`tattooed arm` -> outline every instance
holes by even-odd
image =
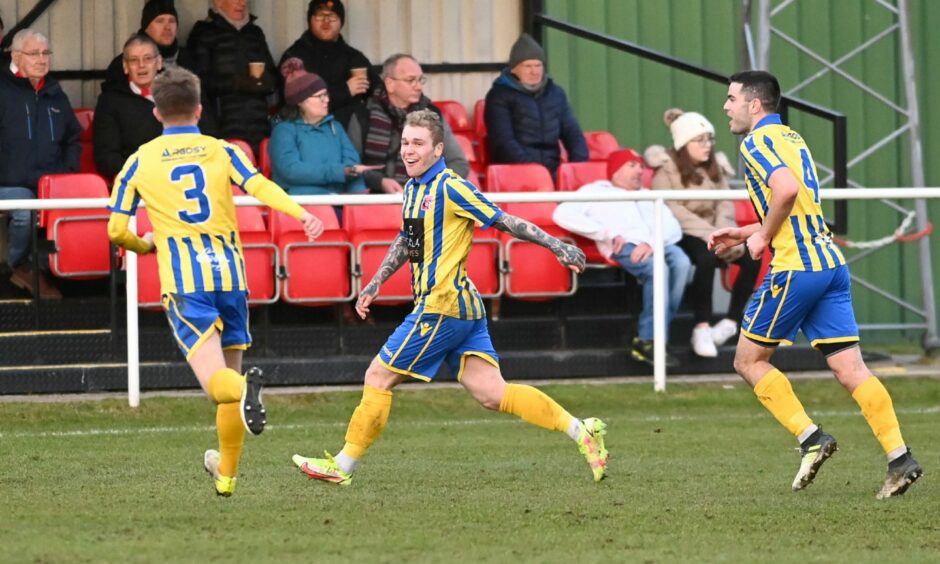
[[[576,246],[568,244],[548,234],[536,225],[513,215],[504,213],[492,224],[496,229],[508,233],[521,240],[532,242],[544,247],[554,253],[561,264],[574,271],[579,273],[584,270],[586,259],[582,250]]]
[[[356,304],[356,311],[362,319],[366,318],[369,312],[369,306],[378,293],[380,286],[406,263],[408,259],[407,238],[399,235],[392,243],[382,263],[373,278],[361,291]]]

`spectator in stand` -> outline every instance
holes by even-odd
[[[289,58],[296,57],[301,59],[306,70],[317,74],[326,82],[329,95],[329,111],[345,128],[357,107],[363,107],[381,81],[368,59],[358,50],[346,43],[340,32],[345,22],[345,9],[341,0],[311,0],[307,11],[308,29],[286,50],[281,59],[281,66]]]
[[[142,9],[140,30],[136,33],[148,36],[157,46],[163,65],[177,65],[194,71],[195,65],[193,59],[186,49],[178,45],[177,37],[178,29],[178,16],[175,7],[174,0],[148,0]],[[106,81],[115,81],[126,80],[127,71],[126,66],[126,54],[122,53],[115,57],[107,68]],[[163,67],[158,67],[159,72]]]
[[[559,142],[564,145],[570,162],[588,161],[589,157],[588,147],[582,131],[561,87],[555,84],[545,71],[545,51],[530,35],[523,33],[511,48],[508,66],[494,82],[485,99],[485,119],[490,163],[539,163],[545,166],[554,177],[561,158]]]
[[[716,230],[727,227],[736,227],[734,203],[729,200],[673,200],[666,202],[682,227],[682,237],[678,244],[696,266],[690,289],[695,324],[691,340],[694,352],[701,357],[718,357],[717,346],[721,346],[736,334],[745,308],[753,292],[761,264],[749,256],[742,245],[729,248],[716,255],[707,248],[707,237]],[[652,180],[652,189],[696,189],[729,190],[728,176],[735,174],[726,156],[713,151],[715,129],[702,114],[674,109],[665,111],[664,120],[672,135],[673,145],[669,151],[658,145],[646,149],[646,160],[656,171]],[[730,304],[725,316],[712,327],[710,323],[713,312],[712,296],[716,269],[727,262],[739,264],[740,271],[732,290]]]
[[[94,156],[98,172],[110,181],[118,174],[129,156],[138,150],[141,145],[161,135],[163,127],[153,114],[154,104],[151,88],[154,80],[163,65],[158,46],[147,34],[135,34],[125,43],[121,57],[123,72],[119,79],[108,79],[102,85],[102,92],[98,99],[93,123],[94,133]],[[200,121],[200,129],[211,133],[214,129],[210,117],[211,113],[205,113]]]
[[[19,31],[13,38],[11,63],[0,68],[0,147],[0,199],[36,199],[40,176],[48,174],[75,172],[79,170],[81,147],[80,141],[81,129],[66,95],[55,78],[49,76],[51,52],[47,37],[29,28]],[[34,275],[29,260],[31,237],[31,213],[27,210],[18,210],[10,213],[8,263],[13,270],[10,280],[13,284],[45,299],[60,299],[61,294],[41,271],[38,277],[38,287],[34,285]]]
[[[427,80],[420,65],[412,56],[405,54],[395,54],[384,61],[382,75],[383,85],[377,89],[364,108],[358,108],[350,121],[348,132],[353,145],[362,157],[363,163],[370,166],[381,165],[381,169],[365,171],[364,175],[366,184],[372,193],[402,193],[404,185],[409,178],[400,155],[401,134],[404,128],[405,117],[408,113],[428,108],[441,117],[441,112],[423,93],[423,86]],[[447,166],[463,178],[469,173],[469,164],[449,125],[444,119],[443,156]]]
[[[209,10],[207,18],[196,23],[188,39],[188,48],[195,61],[195,70],[201,81],[201,86],[218,121],[219,136],[226,139],[242,139],[248,142],[257,155],[261,140],[270,134],[268,97],[276,97],[278,84],[273,61],[262,29],[253,22],[257,18],[249,13],[247,0],[213,0],[213,7]]]
[[[635,277],[643,288],[643,305],[638,324],[638,336],[632,340],[631,355],[634,359],[653,364],[653,251],[655,210],[653,201],[610,201],[606,202],[566,202],[559,205],[553,215],[554,222],[563,228],[595,241],[601,254],[618,263],[626,271]],[[667,330],[680,305],[691,268],[690,260],[676,244],[682,236],[680,225],[672,214],[664,210],[663,217],[666,276],[662,283],[666,286],[667,306]],[[616,194],[623,190],[632,191],[640,189],[643,170],[643,158],[631,148],[612,152],[608,160],[608,173],[610,181],[597,181],[581,187],[577,192],[584,194]],[[674,366],[679,363],[667,353],[667,366]]]
[[[329,94],[326,82],[317,74],[306,72],[300,58],[288,58],[280,68],[285,80],[284,90],[285,104],[280,114],[283,120],[274,127],[269,147],[274,181],[292,195],[309,195],[339,193],[365,193],[367,189],[361,175],[365,170],[343,127],[328,112]]]

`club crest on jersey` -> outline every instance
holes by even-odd
[[[422,202],[421,206],[421,210],[425,211],[429,210],[433,202],[433,196],[434,195],[430,194],[426,196],[425,196]]]

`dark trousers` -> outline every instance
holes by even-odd
[[[695,268],[694,276],[686,294],[692,306],[695,323],[710,322],[713,311],[712,295],[716,268],[724,264],[713,252],[708,250],[706,241],[696,236],[684,235],[677,245],[688,255]],[[735,263],[741,268],[732,289],[730,303],[726,317],[740,323],[745,308],[753,292],[761,262],[753,260],[746,251]]]

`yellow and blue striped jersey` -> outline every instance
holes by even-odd
[[[800,185],[791,213],[771,240],[770,246],[773,256],[771,266],[773,271],[821,271],[831,269],[845,264],[845,260],[825,223],[819,196],[818,178],[814,161],[805,141],[799,134],[783,124],[779,114],[771,114],[762,119],[744,139],[740,147],[745,164],[746,184],[752,203],[762,223],[767,213],[772,196],[768,183],[771,173],[783,167],[789,168]]]
[[[486,316],[482,299],[467,274],[466,262],[471,248],[475,223],[487,228],[504,213],[483,196],[477,188],[446,167],[446,161],[442,158],[419,178],[411,178],[405,185],[401,236],[407,239],[412,278],[412,289],[415,299],[415,312],[437,313],[461,319],[481,319]]]
[[[247,291],[244,256],[238,231],[237,218],[232,193],[232,183],[290,215],[300,218],[304,210],[287,197],[279,187],[260,175],[240,149],[224,141],[200,134],[196,125],[164,128],[164,134],[143,145],[127,160],[114,185],[109,210],[113,213],[134,215],[141,199],[145,202],[153,229],[162,293],[183,293],[221,291]]]

